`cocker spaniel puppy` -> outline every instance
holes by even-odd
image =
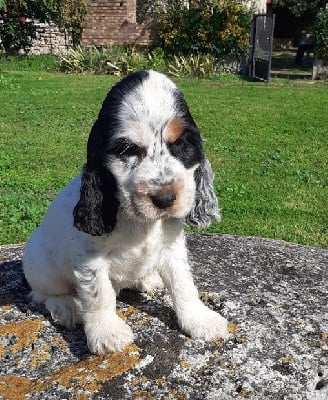
[[[23,259],[24,273],[32,289],[31,296],[33,301],[44,303],[55,321],[69,328],[74,327],[78,323],[83,323],[90,351],[99,354],[120,350],[134,339],[132,330],[116,313],[116,298],[121,288],[152,289],[162,281],[170,293],[179,324],[183,331],[192,337],[208,340],[227,337],[227,323],[225,319],[205,306],[200,300],[192,278],[186,250],[183,225],[206,227],[213,220],[219,220],[219,212],[213,188],[213,173],[203,151],[201,135],[192,117],[182,94],[166,76],[153,71],[141,71],[128,76],[113,87],[105,99],[97,119],[92,128],[87,145],[87,161],[81,174],[72,180],[53,201],[42,223],[28,241]]]

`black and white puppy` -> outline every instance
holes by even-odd
[[[213,173],[203,151],[201,135],[192,117],[182,94],[166,76],[154,71],[142,71],[127,76],[110,90],[103,104],[98,117],[92,128],[87,145],[87,161],[82,173],[71,181],[53,201],[42,223],[28,241],[23,259],[24,273],[32,289],[31,296],[33,301],[44,303],[55,321],[69,328],[74,327],[76,323],[83,323],[90,351],[99,354],[120,350],[134,339],[132,330],[116,313],[116,298],[121,288],[152,289],[162,282],[170,293],[178,320],[182,330],[193,337],[208,340],[227,337],[227,323],[225,319],[205,306],[199,299],[188,262],[183,229],[183,224],[204,227],[219,219],[219,210],[213,188]]]

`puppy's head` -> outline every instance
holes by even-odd
[[[206,227],[212,220],[219,219],[219,213],[213,187],[213,174],[209,163],[204,155],[201,136],[181,92],[176,87],[165,75],[152,71],[142,71],[129,75],[113,87],[107,96],[89,136],[87,151],[87,161],[82,176],[81,192],[80,199],[74,210],[74,223],[77,228],[93,235],[101,235],[112,231],[116,223],[116,215],[119,210],[132,220],[143,222],[148,222],[163,218],[178,218],[193,226]]]

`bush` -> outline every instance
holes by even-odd
[[[328,9],[327,7],[320,10],[317,15],[316,20],[314,32],[315,36],[315,50],[319,57],[323,59],[328,60]]]
[[[60,56],[60,67],[62,71],[70,73],[86,73],[104,74],[122,76],[126,75],[131,72],[137,70],[150,68],[151,64],[150,59],[142,52],[133,47],[127,47],[116,45],[110,45],[110,46],[99,49],[95,47],[87,48],[78,47],[69,51],[67,56]]]
[[[60,61],[60,69],[65,72],[70,73],[87,73],[104,74],[122,76],[134,71],[144,69],[152,69],[178,77],[212,78],[222,69],[213,55],[209,54],[190,54],[186,56],[181,55],[177,56],[167,56],[161,48],[155,48],[150,52],[130,46],[128,47],[116,45],[112,45],[101,49],[95,47],[87,48],[78,47],[70,50],[67,56],[61,56]]]
[[[26,53],[28,52],[32,42],[36,35],[35,31],[35,27],[33,21],[26,21],[25,16],[20,16],[19,11],[13,4],[11,8],[5,9],[0,10],[0,18],[2,21],[0,24],[0,49],[5,51],[8,54],[17,54],[19,50],[23,49]]]
[[[214,56],[210,55],[206,55],[198,54],[199,55],[178,56],[174,56],[173,60],[168,66],[168,74],[177,77],[184,77],[207,78],[213,78],[217,74],[218,70],[217,61]]]
[[[147,56],[149,61],[149,68],[153,69],[158,71],[167,72],[167,66],[168,60],[162,48],[158,47],[149,52]]]
[[[190,2],[189,9],[180,0],[174,0],[163,9],[157,12],[158,33],[162,46],[167,53],[187,55],[192,54],[210,54],[218,58],[225,56],[229,56],[238,57],[245,54],[248,50],[249,43],[250,19],[250,10],[246,8],[241,0],[225,1],[227,0],[199,0]]]
[[[33,21],[35,20],[46,21],[51,19],[54,15],[54,11],[53,0],[45,0],[41,1],[35,0],[0,0],[0,40],[1,38],[0,48],[8,54],[17,54],[21,49],[27,54],[31,46],[32,42],[36,35],[36,28]]]

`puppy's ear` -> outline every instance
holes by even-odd
[[[104,234],[109,233],[115,228],[116,222],[116,216],[118,208],[118,202],[116,198],[117,186],[114,176],[107,170],[103,172],[91,168],[86,165],[82,175],[81,181],[80,198],[73,211],[74,223],[76,228],[89,234],[95,236],[100,236]]]
[[[187,225],[202,228],[209,226],[211,222],[220,220],[220,214],[218,206],[218,202],[215,194],[213,185],[214,175],[209,161],[204,157],[200,164],[194,173],[194,177],[196,184],[196,190],[194,203],[191,211],[185,220]]]

